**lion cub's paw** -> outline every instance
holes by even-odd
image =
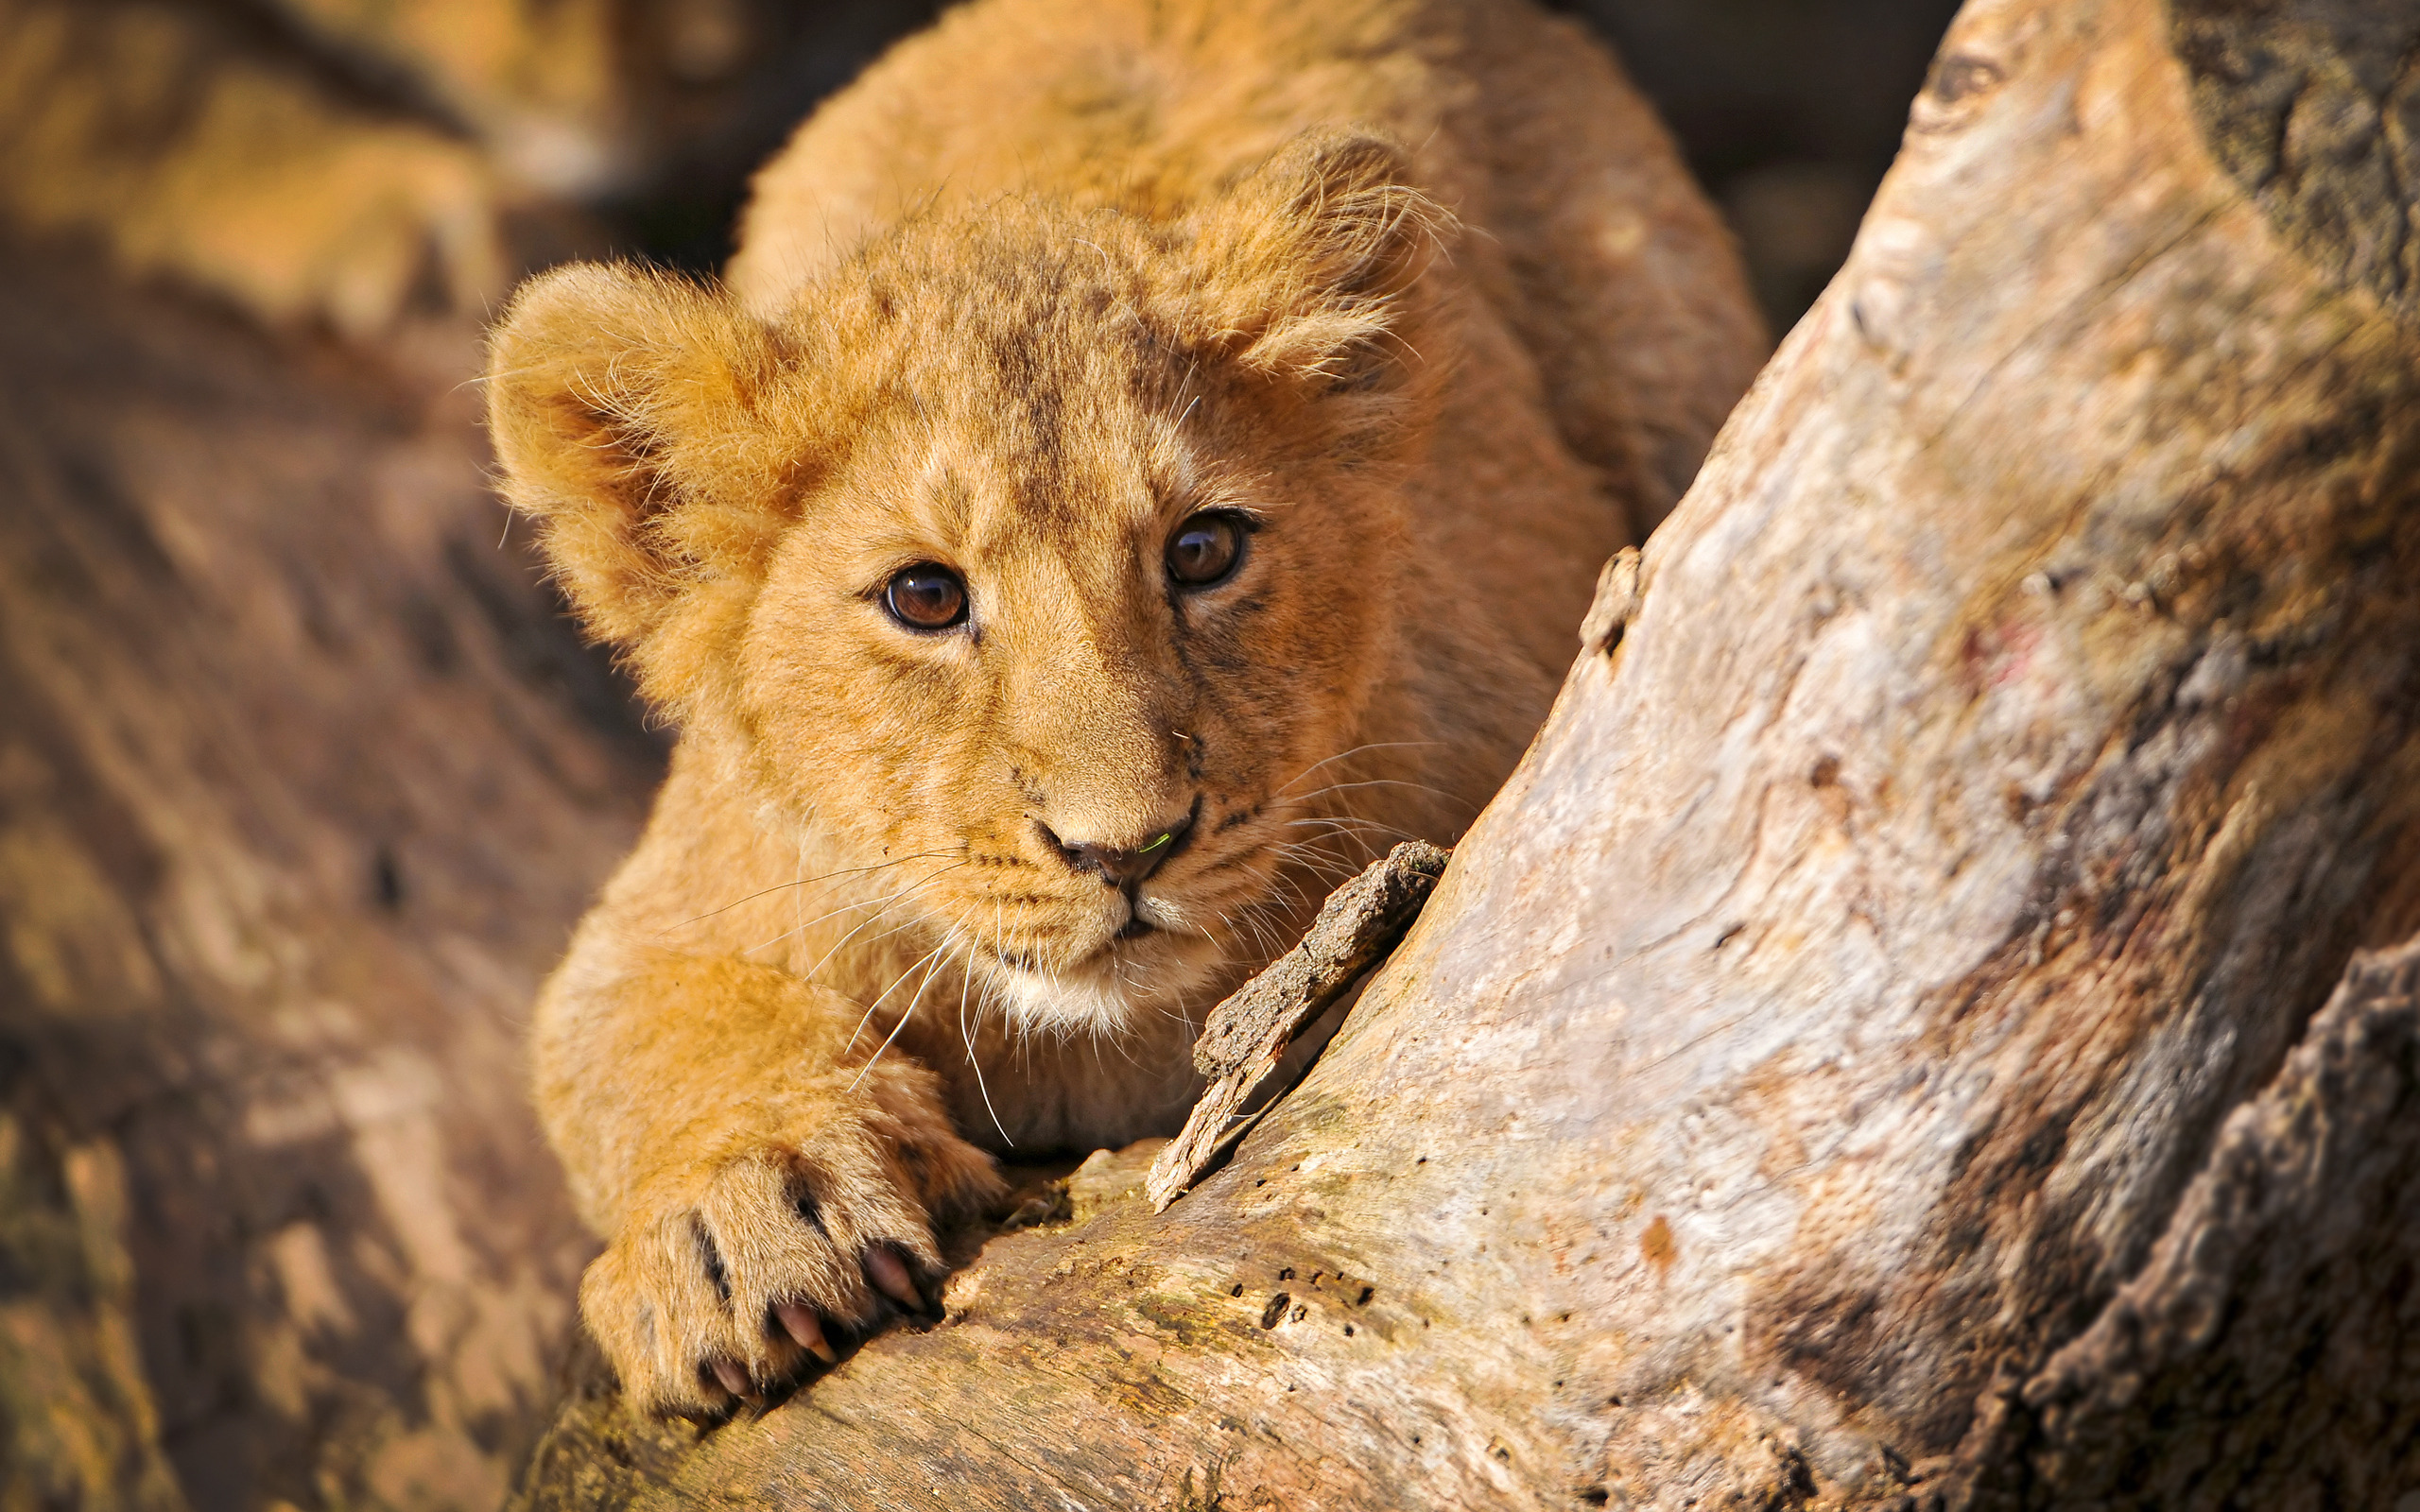
[[[923,1313],[943,1268],[930,1219],[973,1211],[1003,1191],[989,1157],[957,1138],[942,1114],[867,1087],[867,1095],[822,1098],[786,1130],[733,1129],[698,1160],[662,1172],[642,1187],[615,1238],[582,1278],[582,1315],[616,1366],[631,1402],[653,1414],[718,1415],[793,1377],[811,1356],[832,1363],[834,1334],[867,1332],[889,1307]]]

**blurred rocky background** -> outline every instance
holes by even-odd
[[[718,264],[748,174],[809,107],[935,8],[905,0],[0,0],[0,1511],[495,1507],[546,1416],[586,1253],[520,1089],[525,1006],[594,887],[634,834],[664,754],[601,659],[580,646],[488,488],[475,386],[481,321],[522,272],[569,255],[629,254],[704,271]],[[1572,7],[1615,42],[1737,229],[1776,331],[1793,321],[1841,260],[1952,8],[1942,0],[1578,0]]]

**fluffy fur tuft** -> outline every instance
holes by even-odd
[[[1337,389],[1373,387],[1385,381],[1406,351],[1397,330],[1421,274],[1454,227],[1453,217],[1412,184],[1412,165],[1400,147],[1378,136],[1349,130],[1314,130],[1298,139],[1244,183],[1204,228],[1199,261],[1219,281],[1213,298],[1217,319],[1244,342],[1235,355],[1249,369],[1318,381]]]

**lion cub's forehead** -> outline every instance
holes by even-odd
[[[1197,469],[1183,429],[1204,378],[1173,335],[1174,319],[1152,304],[1148,272],[1088,239],[993,236],[952,255],[929,247],[920,256],[886,258],[864,268],[835,333],[864,387],[856,472],[931,526],[975,544],[1020,541],[1035,530],[1122,530],[1192,489]]]
[[[857,491],[928,545],[956,552],[966,567],[1034,556],[1127,554],[1196,494],[1197,469],[1171,427],[1141,416],[1133,425],[1067,437],[1061,446],[1029,448],[995,433],[972,437],[942,425],[908,435],[859,472]]]

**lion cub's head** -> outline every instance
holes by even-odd
[[[1296,916],[1303,877],[1287,877],[1319,765],[1368,738],[1363,716],[1392,654],[1403,523],[1398,483],[1426,406],[1420,277],[1443,222],[1387,143],[1340,132],[1303,139],[1218,201],[1176,222],[1017,198],[897,227],[762,323],[723,294],[631,268],[574,266],[524,288],[493,337],[490,415],[511,502],[542,522],[547,549],[592,630],[622,646],[648,696],[696,734],[743,753],[747,804],[870,867],[919,857],[913,907],[1027,1022],[1119,1024],[1270,947],[1270,915]]]

